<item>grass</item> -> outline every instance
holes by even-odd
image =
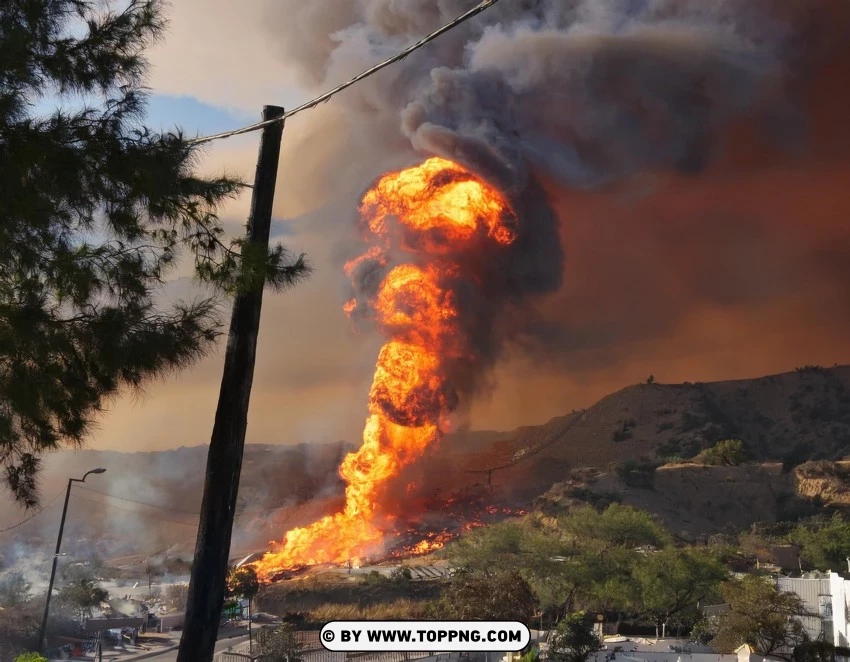
[[[368,605],[325,603],[310,609],[309,614],[311,620],[318,622],[325,622],[337,620],[377,620],[420,619],[425,617],[429,600],[414,600],[406,598],[402,598],[392,602]]]

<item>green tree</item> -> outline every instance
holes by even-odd
[[[743,463],[747,460],[747,453],[742,441],[738,440],[723,440],[718,442],[713,446],[702,451],[694,459],[694,463],[717,466],[737,466]]]
[[[80,622],[91,617],[92,609],[108,599],[108,591],[100,587],[94,579],[80,579],[69,584],[60,589],[57,595],[57,601],[60,607],[72,610]]]
[[[274,627],[262,628],[258,633],[258,641],[259,651],[264,662],[302,662],[301,645],[298,640],[297,633],[292,624],[284,624]]]
[[[592,632],[593,620],[584,612],[571,613],[559,623],[550,638],[549,647],[550,657],[560,662],[584,662],[590,654],[600,649],[600,639]]]
[[[254,598],[260,590],[260,585],[257,573],[253,566],[244,566],[231,569],[227,576],[225,598],[232,597],[239,597],[248,600],[248,627],[249,641],[251,640],[252,624],[252,604]]]
[[[434,615],[444,620],[483,620],[487,621],[510,620],[529,622],[536,610],[536,598],[531,588],[517,571],[500,571],[495,573],[470,572],[462,572],[455,576],[441,597],[433,606]]]
[[[537,527],[529,523],[511,523],[498,524],[474,530],[449,547],[446,552],[455,567],[486,574],[515,571],[530,585],[543,609],[562,612],[566,609],[570,609],[582,591],[598,575],[598,569],[582,549],[565,540],[558,529]]]
[[[741,579],[725,582],[721,587],[722,597],[730,609],[716,616],[716,633],[711,642],[712,647],[722,653],[731,653],[743,644],[750,644],[759,655],[791,658],[787,652],[808,641],[808,637],[799,618],[809,615],[799,597],[793,594],[780,591],[771,581],[759,576],[749,575]]]
[[[635,563],[632,574],[632,602],[635,610],[653,621],[656,627],[656,636],[666,636],[666,630],[671,618],[680,617],[690,610],[694,618],[697,603],[718,592],[720,584],[727,576],[726,570],[712,553],[701,550],[670,548],[648,554]]]
[[[13,497],[29,507],[37,503],[37,479],[41,455],[64,444],[79,445],[106,401],[124,387],[138,387],[151,378],[188,365],[211,348],[220,324],[215,293],[188,303],[167,304],[156,297],[171,267],[183,253],[193,257],[196,274],[219,291],[231,291],[254,284],[261,273],[273,287],[290,285],[308,273],[303,256],[292,258],[280,245],[261,255],[254,254],[243,238],[227,238],[215,212],[223,201],[240,191],[241,183],[229,177],[202,178],[191,174],[201,150],[178,131],[158,134],[145,127],[144,49],[164,32],[161,0],[127,0],[116,10],[93,0],[4,0],[0,5],[0,301],[0,462]],[[47,96],[66,107],[46,116],[36,111],[36,102]]]
[[[31,586],[22,573],[18,572],[12,572],[7,574],[0,579],[0,607],[4,608],[15,609],[20,607],[28,603],[30,599],[30,592]]]
[[[670,544],[671,539],[667,531],[647,513],[628,506],[615,503],[600,512],[589,506],[572,510],[559,520],[559,528],[574,542],[594,551],[601,556],[616,548],[634,548],[644,546],[661,547]]]
[[[259,591],[260,587],[259,580],[254,566],[243,566],[231,570],[228,576],[227,585],[227,597],[233,596],[243,598],[252,601]]]
[[[670,536],[650,515],[627,506],[613,504],[601,511],[589,506],[573,510],[561,517],[555,526],[545,525],[533,519],[520,523],[507,523],[479,529],[465,536],[446,550],[455,566],[484,573],[515,570],[528,582],[543,609],[559,617],[575,610],[578,605],[594,609],[624,611],[631,606],[632,568],[640,557],[636,549],[642,546],[664,547],[670,543]]]
[[[798,526],[787,536],[789,540],[800,545],[801,549],[801,555],[806,564],[820,570],[836,569],[843,568],[850,553],[850,524],[838,512],[827,518],[816,518]]]

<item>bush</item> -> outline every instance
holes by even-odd
[[[628,486],[638,488],[651,489],[654,484],[654,474],[658,465],[654,462],[645,461],[640,463],[630,459],[626,461],[617,468],[617,473],[621,480]]]
[[[553,659],[559,662],[584,662],[591,653],[600,649],[600,642],[597,636],[592,631],[593,621],[585,612],[577,612],[570,615],[560,622],[550,638],[550,654]]]
[[[47,658],[46,658],[35,652],[27,652],[19,655],[15,658],[14,662],[48,662]]]
[[[296,631],[292,624],[287,623],[275,627],[263,628],[258,632],[257,641],[264,662],[301,662],[303,658]]]
[[[714,466],[737,466],[745,462],[747,458],[746,450],[742,441],[729,439],[718,442],[713,446],[700,452],[694,459],[695,463]]]
[[[623,421],[620,422],[620,427],[613,433],[613,441],[618,443],[633,438],[632,429],[636,427],[637,422],[634,418]]]

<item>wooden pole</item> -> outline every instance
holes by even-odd
[[[189,586],[185,624],[176,662],[212,662],[222,610],[229,553],[241,469],[263,294],[261,281],[256,289],[238,292],[234,301],[219,397],[208,455],[203,498],[193,566]],[[255,177],[248,229],[248,241],[261,253],[268,250],[271,219],[283,126],[282,120],[263,128]],[[263,120],[280,117],[285,110],[275,106],[264,106]]]

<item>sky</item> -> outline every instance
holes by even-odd
[[[551,180],[543,185],[560,220],[566,255],[563,288],[537,306],[542,319],[558,321],[544,349],[507,351],[498,364],[489,389],[475,400],[460,425],[503,430],[539,422],[590,405],[606,394],[654,375],[659,382],[706,381],[754,377],[803,365],[850,362],[845,340],[850,329],[846,260],[850,239],[848,230],[850,166],[843,152],[828,158],[782,160],[746,147],[751,126],[726,136],[727,154],[696,179],[673,174],[639,173],[625,178],[615,191],[575,190]],[[346,97],[286,122],[275,207],[274,234],[289,250],[306,252],[316,272],[309,281],[286,293],[265,295],[247,437],[247,443],[289,443],[358,440],[365,419],[368,390],[381,338],[353,327],[341,310],[348,293],[341,265],[356,245],[357,198],[377,175],[412,158],[409,151],[374,146],[400,142],[402,136],[354,115],[382,114],[369,98]],[[151,50],[149,125],[156,128],[182,127],[188,134],[210,134],[256,122],[264,103],[291,107],[374,61],[351,52],[315,77],[280,44],[296,38],[270,4],[259,0],[183,0],[171,3],[169,34]],[[223,361],[221,348],[185,373],[148,384],[144,392],[127,394],[111,402],[88,445],[96,449],[153,450],[207,444],[211,432]],[[227,172],[252,180],[259,138],[255,133],[209,144],[198,168],[205,173]],[[237,233],[248,215],[249,197],[246,193],[220,211],[228,229]],[[167,287],[166,297],[192,297],[193,286],[185,263]],[[293,12],[291,20],[324,21],[319,2]],[[814,113],[826,123],[840,98],[815,99]]]

